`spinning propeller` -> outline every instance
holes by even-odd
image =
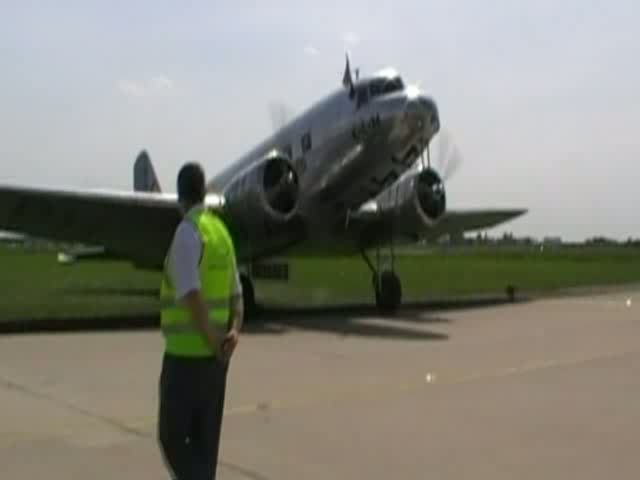
[[[432,219],[437,219],[445,213],[446,209],[446,194],[444,183],[450,179],[459,168],[462,162],[462,156],[459,150],[451,139],[451,135],[445,130],[441,130],[434,139],[437,145],[435,159],[435,166],[432,166],[430,150],[431,145],[427,146],[423,151],[419,168],[421,167],[421,171],[418,177],[417,194],[420,204],[426,215]],[[424,151],[426,149],[427,159],[427,165],[425,168],[424,161]]]
[[[444,183],[451,179],[461,166],[463,159],[462,155],[459,149],[453,141],[450,133],[445,129],[441,129],[439,133],[434,138],[431,144],[425,148],[421,157],[422,169],[425,170],[424,157],[424,151],[426,151],[427,159],[427,168],[436,170],[440,175]],[[432,166],[430,150],[435,140],[436,147],[435,161],[433,167]]]

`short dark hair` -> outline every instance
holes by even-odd
[[[178,200],[182,203],[193,204],[198,203],[203,201],[205,196],[205,177],[203,168],[200,164],[193,162],[189,162],[182,166],[178,174],[177,180]]]

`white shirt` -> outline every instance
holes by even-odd
[[[202,248],[202,244],[199,232],[194,224],[187,219],[183,219],[176,229],[168,255],[168,269],[175,288],[176,300],[178,300],[185,296],[189,291],[200,289],[199,266]],[[229,280],[234,282],[232,289],[233,293],[241,294],[242,290],[237,267],[235,277]],[[200,205],[195,205],[191,210],[204,208]]]

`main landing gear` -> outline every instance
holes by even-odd
[[[376,304],[381,313],[386,314],[394,314],[400,306],[402,301],[402,289],[400,280],[394,269],[394,255],[392,250],[391,255],[391,268],[380,271],[380,259],[379,250],[377,250],[375,266],[363,250],[362,255],[372,273],[372,281]]]

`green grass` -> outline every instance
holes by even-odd
[[[157,273],[135,270],[125,263],[93,261],[72,266],[62,266],[57,263],[56,253],[52,251],[43,251],[35,252],[19,249],[0,248],[0,291],[3,295],[0,299],[0,320],[107,316],[127,314],[143,314],[157,311],[157,301],[151,290],[158,289],[158,277]],[[139,295],[141,291],[149,294]]]
[[[503,293],[507,284],[513,284],[521,291],[541,292],[576,287],[640,283],[640,248],[587,247],[538,250],[521,248],[471,247],[407,252],[399,254],[396,259],[396,269],[402,280],[405,300],[432,299],[463,295]],[[73,266],[62,266],[57,263],[55,252],[36,252],[0,247],[0,320],[137,315],[155,313],[158,307],[156,296],[160,277],[158,273],[135,270],[125,262],[96,261],[82,262]],[[317,258],[292,259],[290,270],[291,277],[288,283],[276,281],[256,281],[256,293],[258,299],[271,304],[310,305],[337,304],[347,302],[372,302],[371,273],[361,257],[327,259]]]
[[[416,300],[436,299],[446,297],[504,293],[507,285],[515,285],[519,291],[540,293],[585,286],[607,286],[640,283],[640,249],[622,248],[567,248],[542,251],[532,248],[487,247],[447,248],[400,253],[396,258],[395,268],[403,282],[403,299]],[[272,302],[282,299],[282,303],[312,304],[352,302],[372,302],[371,273],[362,259],[357,257],[325,260],[317,258],[296,260],[291,267],[291,280],[288,285],[273,281],[263,282],[257,294]]]

